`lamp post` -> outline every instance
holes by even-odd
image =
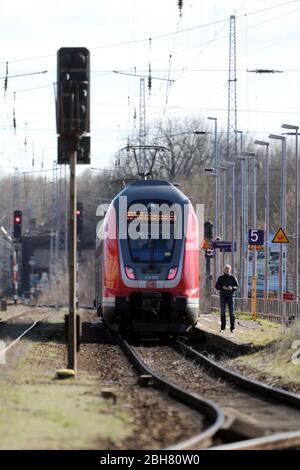
[[[219,233],[219,209],[219,177],[217,172],[215,182],[215,218],[214,217],[215,234],[218,235]],[[217,136],[217,118],[211,117],[209,117],[206,119],[214,121],[214,164],[215,168],[218,165],[219,161],[218,149]]]
[[[219,173],[220,172],[216,171],[215,178],[215,193],[214,197],[215,201],[215,214],[214,221],[215,233],[215,237],[219,236],[220,229],[219,220],[219,210],[220,180]],[[219,154],[217,134],[217,118],[213,117],[207,117],[207,119],[214,122],[214,167],[218,166],[219,162]],[[215,262],[215,274],[216,280],[220,272],[220,260],[217,252],[216,251]]]
[[[243,162],[243,186],[242,191],[244,195],[243,201],[242,216],[242,247],[244,262],[244,272],[243,279],[244,283],[243,288],[243,294],[245,299],[249,298],[248,297],[248,236],[248,182],[248,157],[255,157],[255,152],[244,151],[235,157]]]
[[[235,254],[236,232],[236,228],[235,221],[236,217],[235,190],[235,162],[231,162],[223,161],[221,162],[223,166],[216,167],[222,170],[227,170],[231,169],[232,171],[232,206],[231,211],[232,209],[231,224],[232,244],[231,249],[232,247],[231,257],[232,271],[235,272]]]
[[[239,249],[240,257],[240,263],[239,261],[240,269],[240,290],[241,296],[243,299],[244,295],[244,250],[242,242],[244,235],[243,219],[244,209],[244,195],[245,197],[244,190],[244,161],[242,158],[241,163],[241,180],[240,203],[240,241],[241,241]],[[243,131],[239,130],[234,131],[240,135],[240,155],[243,151]],[[236,216],[236,228],[238,225],[238,219]],[[237,216],[237,210],[236,213]]]
[[[224,172],[230,169],[232,169],[232,193],[234,196],[235,188],[235,164],[234,162],[230,162],[224,161],[226,162],[222,162],[221,161],[222,165],[218,165],[213,168],[205,168],[205,171],[210,174],[214,176],[217,176],[217,170],[221,170]],[[231,218],[232,226],[231,230],[232,232],[232,253],[231,257],[232,269],[234,273],[235,267],[235,240],[236,236],[235,225],[235,197],[232,197],[232,220]]]
[[[282,145],[281,146],[281,168],[280,201],[280,222],[281,226],[284,231],[286,230],[286,137],[280,135],[274,134],[270,134],[268,138],[276,140],[281,140]],[[281,243],[280,245],[279,271],[279,284],[278,297],[281,301],[283,298],[283,247]]]
[[[257,296],[256,291],[257,280],[256,271],[257,260],[256,247],[252,245],[252,314],[253,320],[256,320],[256,300]],[[253,190],[252,211],[252,220],[253,228],[256,229],[257,222],[257,218],[256,216],[257,212],[256,210],[257,206],[256,201],[257,197],[256,195],[257,191],[256,184],[256,160],[257,159],[253,158],[253,175],[252,173],[253,179],[252,186]]]
[[[299,250],[299,198],[298,192],[299,188],[299,175],[298,152],[298,136],[299,126],[287,124],[283,124],[281,128],[293,130],[296,132],[290,134],[295,136],[295,207],[294,212],[295,216],[294,221],[294,241],[295,245],[294,250],[294,297],[296,301],[298,301],[299,295],[298,274],[299,260],[298,262]]]
[[[266,147],[265,171],[265,182],[266,186],[265,195],[265,219],[264,223],[265,237],[265,263],[264,286],[264,298],[268,299],[269,289],[269,268],[268,270],[269,264],[269,213],[270,205],[269,201],[270,195],[270,191],[269,168],[269,142],[258,140],[254,140],[254,144]]]

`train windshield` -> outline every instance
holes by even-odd
[[[128,235],[128,241],[131,255],[133,262],[154,263],[166,263],[171,261],[174,247],[174,222],[176,219],[176,214],[172,211],[167,213],[156,210],[159,204],[147,202],[147,210],[141,211],[128,211],[127,215]]]

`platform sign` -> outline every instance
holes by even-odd
[[[263,251],[266,248],[262,245],[250,245],[248,246],[249,250]]]
[[[269,287],[269,293],[272,298],[272,295],[277,296],[279,288],[279,270],[280,248],[282,245],[283,255],[283,289],[285,292],[287,285],[287,265],[288,245],[286,244],[281,245],[277,243],[272,243],[275,234],[271,234],[269,238],[268,248],[269,252],[269,263],[268,267]],[[265,268],[265,251],[257,251],[256,254],[256,287],[257,297],[263,297],[264,290]],[[252,292],[252,261],[253,247],[256,251],[256,247],[254,244],[249,251],[248,274],[248,292]]]
[[[263,245],[264,243],[264,230],[250,229],[249,228],[248,235],[248,244],[251,245]]]
[[[205,258],[214,258],[215,256],[215,249],[209,249],[209,248],[205,250]]]
[[[213,240],[211,244],[212,248],[215,249],[220,249],[220,251],[229,252],[233,251],[232,250],[232,242],[230,241]],[[234,244],[234,249],[236,252],[236,241]]]

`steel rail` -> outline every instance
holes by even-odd
[[[137,370],[143,374],[150,375],[153,383],[174,399],[186,405],[200,413],[213,422],[206,430],[194,436],[169,447],[168,450],[185,450],[198,448],[206,443],[213,438],[217,431],[221,429],[224,423],[225,419],[223,411],[219,406],[208,400],[204,399],[193,393],[188,392],[158,374],[147,366],[134,347],[133,347],[119,335],[116,335],[119,344],[123,351],[134,365]]]
[[[59,309],[61,308],[65,308],[69,307],[69,304],[67,303],[48,304],[42,304],[38,303],[35,305],[27,305],[29,306],[35,308],[33,307],[51,308]],[[95,308],[91,305],[79,304],[79,309],[88,310],[95,310]]]
[[[293,432],[288,432],[275,434],[267,436],[230,443],[211,447],[205,450],[283,450],[299,448],[300,446],[300,431],[295,431]]]
[[[17,343],[30,331],[39,323],[43,320],[49,317],[52,313],[53,312],[49,312],[49,313],[38,320],[34,321],[34,323],[29,327],[20,335],[14,340],[6,347],[0,350],[0,358],[3,356]],[[16,318],[16,316],[11,318],[7,320],[9,320],[13,318]]]
[[[176,350],[180,353],[184,352],[185,356],[205,367],[219,377],[220,377],[233,384],[267,398],[278,401],[282,404],[286,404],[297,409],[300,409],[300,396],[284,390],[270,386],[256,380],[250,379],[236,372],[222,366],[208,357],[179,340],[175,340],[173,344]]]
[[[18,313],[9,317],[5,318],[0,318],[0,324],[3,323],[7,323],[9,321],[14,319],[32,312],[35,309],[33,308],[28,309],[30,310],[23,311],[20,313]]]

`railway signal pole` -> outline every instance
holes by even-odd
[[[22,232],[22,210],[14,210],[13,225],[13,238],[14,242],[13,259],[13,292],[14,304],[17,304],[18,298],[18,293],[19,287],[18,289],[19,273],[19,254],[21,242]]]
[[[90,132],[90,92],[89,88],[90,76],[90,54],[86,48],[78,47],[74,48],[60,48],[57,54],[57,86],[56,113],[58,140],[58,164],[70,164],[70,228],[69,237],[70,241],[69,262],[69,315],[66,323],[68,327],[68,369],[72,369],[76,374],[77,366],[77,359],[79,324],[77,317],[77,196],[76,169],[77,163],[90,164],[90,137],[83,134]]]

